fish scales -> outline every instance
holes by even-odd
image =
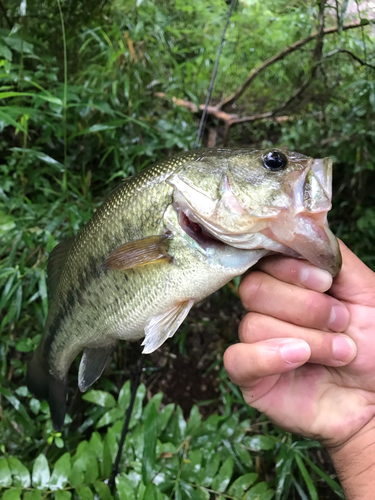
[[[276,252],[305,258],[335,274],[341,265],[337,243],[326,222],[326,214],[330,207],[331,161],[317,160],[283,150],[211,149],[184,153],[161,162],[126,180],[114,190],[74,240],[58,245],[51,254],[48,269],[51,304],[43,338],[28,368],[27,383],[34,396],[49,401],[53,421],[56,429],[62,425],[65,413],[66,385],[67,372],[74,358],[84,349],[79,374],[79,388],[84,391],[100,376],[118,340],[136,341],[144,337],[144,352],[151,352],[173,335],[193,305],[250,267],[265,255]]]

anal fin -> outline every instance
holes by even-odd
[[[180,302],[167,311],[157,316],[152,317],[147,323],[145,329],[145,338],[142,344],[144,347],[143,354],[149,354],[153,352],[163,344],[167,339],[172,337],[186,317],[195,301],[193,300],[186,300],[188,301]]]
[[[108,346],[95,348],[85,348],[80,362],[78,378],[78,385],[81,392],[85,392],[101,375],[105,368],[117,344],[117,343]]]

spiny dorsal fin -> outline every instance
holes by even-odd
[[[71,237],[55,246],[51,252],[48,259],[47,268],[47,279],[48,295],[51,304],[61,275],[62,270],[66,262],[68,253],[73,243],[75,238]]]
[[[124,244],[113,251],[106,260],[103,265],[106,269],[115,270],[123,270],[158,262],[171,262],[172,258],[168,252],[168,241],[172,236],[167,235],[162,235],[151,236],[141,239],[132,241]]]
[[[78,385],[81,392],[85,392],[101,375],[105,368],[117,344],[117,342],[108,346],[95,348],[85,348],[80,362],[78,378]]]
[[[145,329],[145,338],[141,345],[144,346],[142,353],[147,354],[154,352],[158,348],[169,338],[173,336],[189,312],[195,301],[193,300],[189,300],[175,304],[170,310],[157,316],[151,318],[147,323]]]

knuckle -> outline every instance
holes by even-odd
[[[259,295],[263,292],[264,288],[264,284],[266,276],[265,273],[258,271],[254,271],[245,278],[241,283],[239,287],[239,293],[243,306],[247,309],[251,304],[252,299]]]
[[[262,318],[260,314],[253,312],[249,312],[242,320],[239,326],[239,338],[241,342],[250,343],[258,330],[261,323]]]
[[[326,325],[330,314],[331,308],[326,297],[319,293],[315,292],[308,292],[308,298],[305,310],[305,321],[309,324],[315,326],[321,326]]]

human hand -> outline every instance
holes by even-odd
[[[343,266],[339,275],[333,282],[328,273],[314,267],[305,261],[284,257],[270,257],[259,264],[258,269],[245,277],[240,286],[240,296],[245,307],[249,312],[242,321],[239,331],[241,343],[229,347],[224,356],[224,362],[230,379],[240,386],[246,402],[264,413],[280,427],[318,440],[327,447],[332,455],[343,448],[358,450],[358,446],[347,446],[351,442],[360,443],[359,449],[367,444],[361,437],[374,432],[375,424],[375,274],[360,261],[345,245],[341,244]]]

